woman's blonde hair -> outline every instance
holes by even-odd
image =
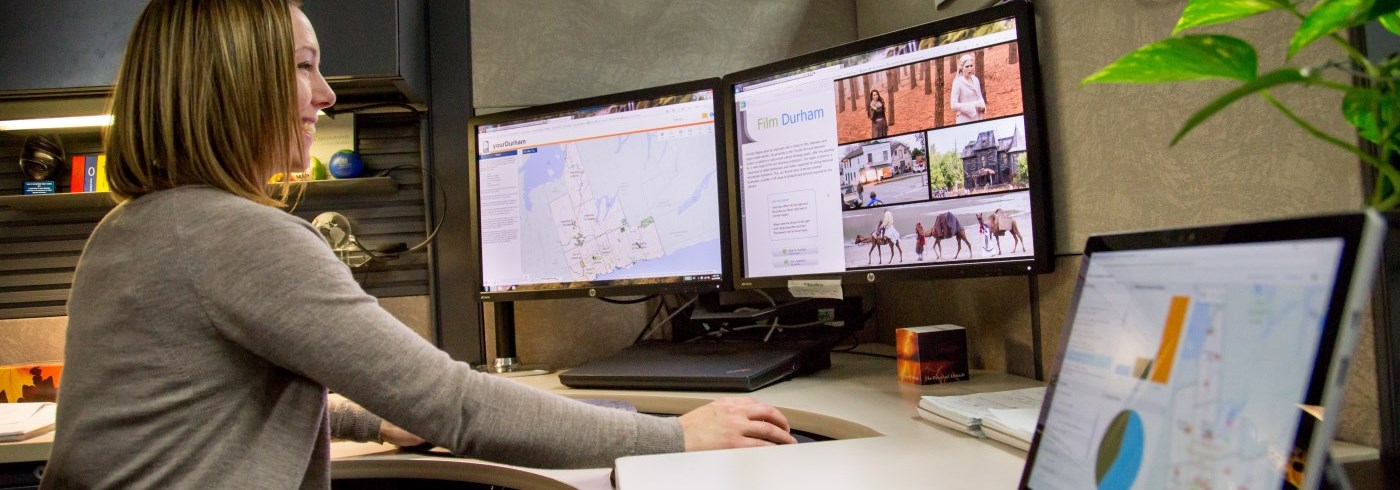
[[[965,53],[959,57],[958,62],[958,68],[960,68],[966,63],[974,61],[975,57],[972,53]]]
[[[300,154],[292,28],[290,8],[301,2],[284,0],[153,0],[140,16],[131,35],[110,102],[114,121],[105,138],[110,187],[119,200],[133,199],[155,191],[186,185],[207,185],[266,205],[285,206],[285,187],[280,199],[270,196],[265,179],[278,170],[290,176],[296,154]]]

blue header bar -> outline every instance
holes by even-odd
[[[518,151],[516,150],[511,150],[509,151],[481,155],[480,159],[487,159],[517,155]]]

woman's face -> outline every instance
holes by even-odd
[[[869,96],[873,99],[880,99],[880,95],[878,91],[874,90],[872,90]]]
[[[309,150],[316,130],[317,112],[335,104],[336,96],[320,72],[319,61],[319,44],[315,33],[309,20],[299,8],[291,7],[291,16],[293,32],[294,59],[296,66],[297,101],[302,130],[300,150],[297,161],[304,166],[309,162]]]
[[[971,76],[973,73],[973,62],[970,58],[962,62],[960,69],[962,75],[967,76]]]

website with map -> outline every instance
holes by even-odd
[[[1280,488],[1292,455],[1306,389],[1310,382],[1343,247],[1341,238],[1098,253],[1089,259],[1068,332],[1069,336],[1029,481],[1030,488],[1148,489],[1153,488]]]
[[[512,291],[719,280],[722,268],[720,207],[712,93],[705,91],[659,103],[655,100],[577,111],[553,117],[478,127],[478,174],[483,282],[484,291]]]
[[[1005,19],[812,65],[773,76],[735,83],[734,96],[744,278],[844,272],[859,269],[1033,257],[1030,184],[1024,168],[1027,149],[1015,20]],[[961,116],[955,95],[960,82],[981,101],[967,105],[970,116]]]

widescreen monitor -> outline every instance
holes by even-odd
[[[726,179],[721,162],[722,135],[714,101],[720,81],[710,79],[474,117],[469,123],[474,152],[470,183],[471,223],[479,260],[482,300],[501,301],[554,297],[627,295],[718,290],[725,279],[727,238],[722,184]]]
[[[725,76],[726,90],[732,94],[732,205],[736,215],[735,286],[741,288],[782,287],[795,278],[839,278],[847,283],[867,283],[881,279],[951,277],[1048,272],[1053,268],[1046,141],[1031,5],[1014,2]]]

